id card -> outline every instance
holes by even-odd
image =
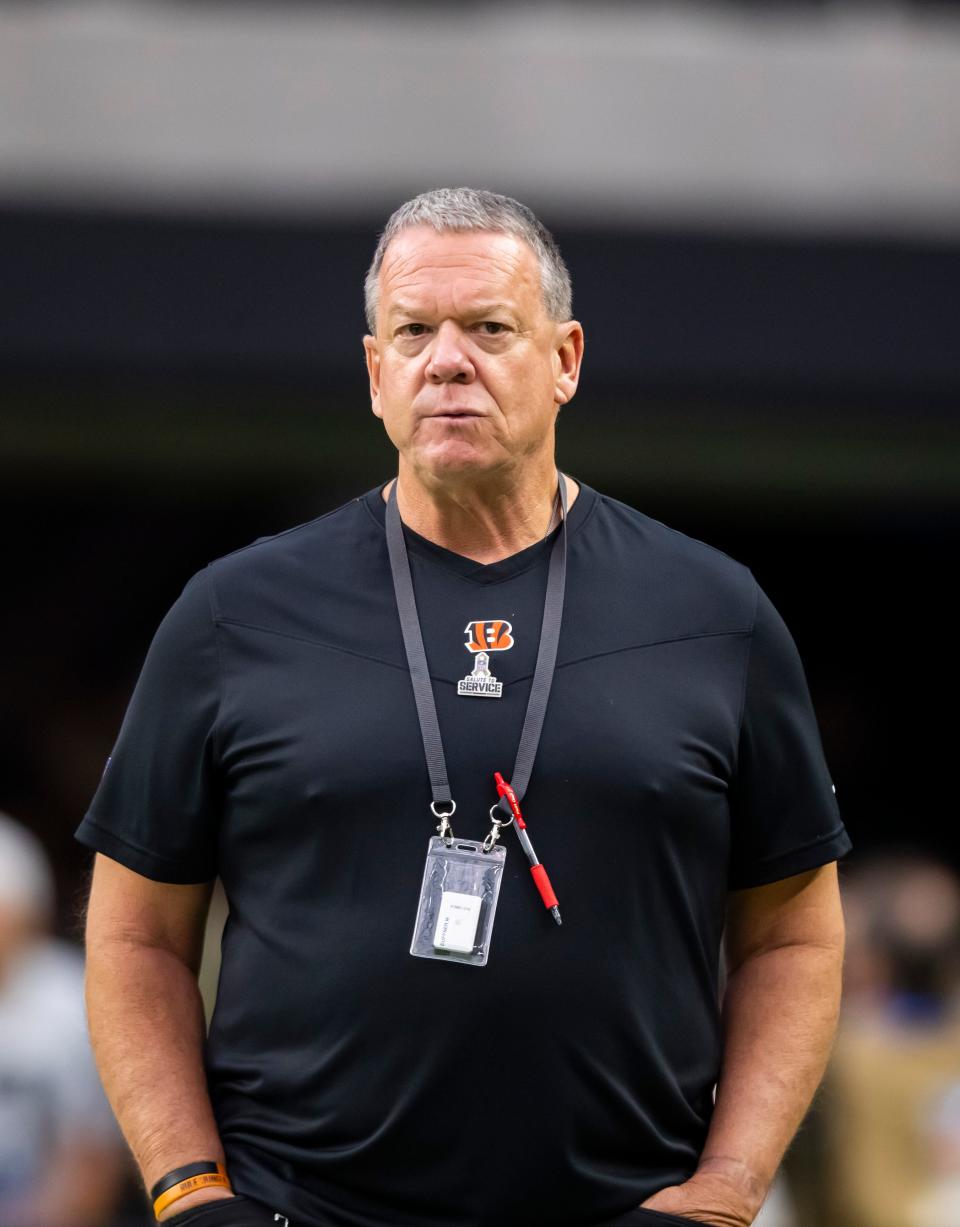
[[[507,849],[497,846],[484,853],[482,842],[455,838],[449,848],[441,836],[432,836],[429,841],[410,953],[415,956],[482,966],[488,961],[494,919]]]
[[[434,938],[434,949],[469,954],[474,948],[479,922],[482,901],[480,896],[461,892],[444,890],[442,894]]]

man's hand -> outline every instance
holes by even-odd
[[[684,1183],[664,1188],[642,1203],[641,1207],[687,1218],[696,1223],[708,1224],[712,1227],[750,1227],[760,1210],[764,1197],[759,1185],[741,1165],[733,1160],[713,1159],[705,1160],[691,1178]]]
[[[725,937],[728,978],[723,1004],[723,1055],[714,1111],[697,1170],[687,1182],[659,1190],[642,1207],[717,1227],[749,1227],[756,1218],[784,1152],[802,1120],[825,1067],[839,1009],[843,947],[843,921],[835,861],[773,883],[731,893]]]

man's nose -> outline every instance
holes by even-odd
[[[440,326],[432,342],[426,372],[427,378],[436,383],[449,382],[471,382],[475,373],[473,364],[469,356],[463,335],[456,325],[449,321],[444,321]]]

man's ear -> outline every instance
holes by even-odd
[[[578,321],[572,320],[560,326],[555,354],[555,401],[559,406],[568,403],[573,397],[577,389],[584,347],[584,336],[582,327]]]
[[[382,412],[380,402],[380,356],[378,343],[375,337],[371,335],[364,335],[363,342],[368,373],[372,411],[377,417],[382,419]]]

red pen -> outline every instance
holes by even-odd
[[[501,773],[496,772],[494,778],[499,797],[506,797],[513,815],[517,835],[530,863],[532,877],[545,906],[549,909],[558,925],[562,923],[557,899],[544,866],[539,862],[527,832],[526,825],[522,816],[518,800],[509,782],[505,781]]]

